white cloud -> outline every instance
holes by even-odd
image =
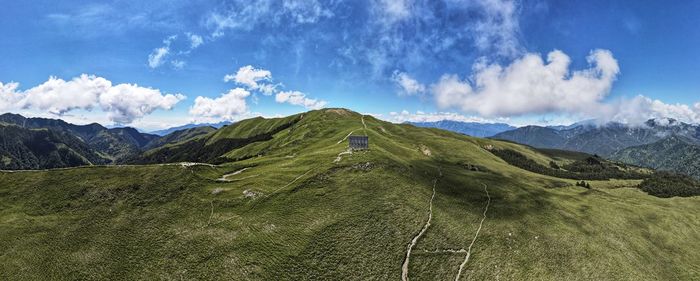
[[[630,99],[625,99],[604,107],[601,111],[601,121],[615,121],[630,124],[641,124],[650,119],[654,119],[673,118],[683,122],[692,123],[700,123],[700,103],[697,103],[693,106],[678,103],[674,104],[669,104],[640,95]]]
[[[50,77],[47,81],[23,92],[23,99],[19,102],[19,107],[24,108],[32,108],[47,111],[53,114],[60,115],[75,109],[83,109],[90,110],[94,108],[98,103],[99,96],[109,91],[112,87],[112,83],[106,79],[99,77],[84,74],[69,81],[54,77]]]
[[[134,84],[119,84],[110,88],[108,92],[102,93],[99,97],[99,103],[103,111],[108,112],[108,118],[116,123],[127,124],[133,121],[151,113],[157,109],[171,110],[179,101],[185,99],[185,96],[178,94],[174,95],[170,94],[163,95],[160,91],[156,89],[140,87]]]
[[[203,37],[199,35],[191,33],[186,33],[190,41],[190,49],[194,49],[199,47],[200,46],[204,43]]]
[[[392,80],[399,86],[401,90],[398,95],[406,95],[410,96],[424,93],[426,89],[425,85],[422,84],[407,74],[402,72],[395,71],[392,76]]]
[[[252,65],[247,65],[238,69],[238,73],[237,71],[236,74],[227,74],[224,78],[224,82],[233,81],[237,83],[245,86],[249,89],[254,90],[259,90],[268,95],[271,95],[275,88],[273,85],[265,83],[263,84],[258,84],[258,82],[268,82],[272,80],[272,73],[268,70],[254,68]]]
[[[329,10],[324,8],[322,4],[317,0],[283,0],[283,12],[288,13],[292,20],[299,24],[310,23],[315,23],[322,18],[327,17],[332,17],[333,13]]]
[[[160,66],[165,62],[165,58],[170,54],[170,47],[172,42],[177,39],[177,35],[172,35],[163,40],[163,47],[155,48],[148,57],[148,66],[153,69],[154,69]]]
[[[186,62],[181,60],[173,60],[172,59],[171,64],[173,68],[178,70],[183,69],[186,64]]]
[[[132,84],[122,84],[112,85],[112,82],[104,78],[91,75],[84,74],[69,81],[54,77],[50,77],[46,82],[25,91],[17,91],[18,83],[11,83],[4,85],[0,82],[0,105],[8,109],[31,109],[45,111],[59,116],[74,110],[90,110],[98,108],[107,113],[110,121],[122,124],[128,124],[153,112],[158,109],[169,110],[186,96],[179,94],[163,94],[157,89],[147,88]]]
[[[332,11],[318,0],[286,0],[282,1],[264,0],[257,0],[253,1],[232,1],[227,3],[227,8],[223,11],[214,12],[208,15],[205,24],[208,28],[212,30],[212,37],[216,38],[224,35],[227,30],[243,30],[248,31],[260,25],[276,26],[285,25],[310,24],[316,23],[322,19],[333,17]]]
[[[381,6],[381,10],[387,17],[384,19],[392,22],[402,20],[408,18],[411,14],[410,8],[411,0],[379,0],[375,5]]]
[[[153,50],[151,54],[149,54],[148,60],[148,64],[150,68],[156,68],[162,65],[164,60],[165,56],[167,56],[169,52],[169,47],[165,46],[164,47],[160,47]]]
[[[326,101],[308,98],[306,96],[304,93],[297,91],[284,91],[276,94],[275,98],[276,102],[281,103],[288,103],[294,105],[304,106],[308,109],[319,109],[324,107],[327,103]]]
[[[590,114],[598,111],[603,98],[607,96],[619,72],[619,67],[611,52],[604,50],[595,50],[587,57],[591,68],[575,71],[569,71],[570,58],[561,51],[550,52],[545,63],[539,54],[528,53],[505,67],[497,64],[476,63],[473,67],[474,72],[470,80],[462,80],[456,75],[445,74],[431,88],[439,108],[457,108],[465,112],[477,113],[485,117],[502,116],[515,116],[529,114],[558,113]]]
[[[516,2],[512,0],[480,0],[474,1],[482,15],[473,26],[475,45],[483,51],[495,50],[500,55],[510,57],[520,53],[520,44],[518,39],[518,35],[520,30],[519,23],[519,16]]]
[[[245,114],[247,111],[247,107],[246,98],[251,95],[247,90],[240,88],[235,88],[215,99],[199,96],[195,99],[195,103],[190,109],[189,113],[197,118],[208,120],[215,119],[234,120],[239,116]]]
[[[19,87],[19,83],[14,82],[4,83],[0,82],[0,111],[6,111],[15,108],[17,104],[23,97],[17,92],[17,88]]]

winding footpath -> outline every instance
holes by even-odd
[[[480,222],[479,226],[471,243],[468,248],[466,253],[467,253],[464,260],[460,265],[458,272],[455,278],[455,281],[459,281],[460,278],[464,268],[468,262],[471,252],[472,248],[476,241],[478,237],[479,233],[486,218],[487,211],[490,204],[491,198],[488,192],[488,187],[487,185],[482,183],[483,187],[488,199],[483,214],[483,216]]]
[[[216,180],[218,181],[222,181],[227,182],[232,181],[228,179],[228,177],[240,174],[241,173],[248,169],[248,167],[245,168],[241,169],[229,174],[222,175],[221,177]]]
[[[429,202],[429,215],[428,219],[423,227],[419,233],[412,239],[410,244],[408,245],[407,250],[406,256],[402,268],[402,281],[408,281],[408,269],[411,253],[418,240],[422,237],[427,230],[430,225],[432,218],[432,205],[435,194],[437,179],[435,179],[433,185],[432,191],[432,195]]]
[[[346,140],[355,130],[352,130],[349,134],[342,139],[337,142],[337,144],[339,144]]]

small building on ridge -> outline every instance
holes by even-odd
[[[359,150],[368,149],[368,136],[349,136],[349,147],[354,150]]]

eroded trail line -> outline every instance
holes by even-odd
[[[365,131],[367,128],[367,127],[364,120],[364,114],[363,116],[362,114],[361,119],[364,129]]]
[[[232,180],[228,180],[228,177],[240,174],[241,173],[248,169],[249,168],[244,168],[239,170],[238,170],[232,173],[223,175],[219,178],[218,177],[217,181],[230,181]]]
[[[309,169],[309,170],[302,174],[297,177],[283,186],[275,190],[271,193],[266,195],[265,198],[266,198],[289,186],[298,180],[306,175],[314,169]]]
[[[467,253],[467,250],[463,249],[445,249],[439,250],[441,249],[435,249],[437,250],[429,251],[426,250],[418,252],[421,253],[439,254],[443,253]]]
[[[413,248],[417,242],[424,234],[427,230],[430,225],[432,218],[432,206],[433,200],[435,196],[435,192],[437,180],[437,177],[434,181],[432,191],[432,195],[429,202],[429,214],[428,219],[425,224],[421,230],[411,241],[407,248],[406,256],[404,262],[402,266],[402,281],[408,281],[408,269],[410,257],[412,252]]]
[[[469,260],[472,248],[476,241],[478,237],[479,233],[486,218],[486,216],[491,199],[489,194],[488,191],[488,187],[487,185],[482,183],[483,187],[484,185],[484,190],[487,196],[487,203],[484,210],[482,219],[481,220],[478,228],[473,239],[468,248],[466,253],[467,253],[464,260],[460,265],[458,272],[456,276],[455,281],[459,281],[460,278],[463,270]]]
[[[337,144],[339,144],[346,140],[355,130],[352,130],[349,134],[342,139],[337,142]]]
[[[210,201],[211,209],[209,218],[206,224],[201,228],[205,228],[211,224],[211,220],[213,216],[214,210],[213,201]]]

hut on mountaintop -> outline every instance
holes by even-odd
[[[354,150],[361,150],[368,149],[368,136],[349,136],[349,147]]]

